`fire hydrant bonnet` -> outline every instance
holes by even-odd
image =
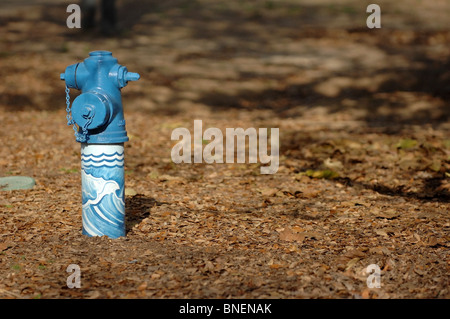
[[[141,77],[136,73],[128,72],[127,68],[118,64],[117,59],[113,57],[111,52],[107,51],[93,51],[82,63],[78,63],[68,66],[60,78],[65,81],[67,87],[81,90],[83,93],[74,100],[71,111],[73,121],[78,127],[78,134],[85,133],[86,141],[82,139],[76,139],[80,142],[108,144],[121,143],[128,141],[123,112],[120,90],[127,85],[129,81],[136,81]]]

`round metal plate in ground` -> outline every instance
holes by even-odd
[[[33,178],[25,176],[11,176],[7,177],[0,177],[0,191],[18,190],[21,189],[31,189],[35,185],[35,181]]]

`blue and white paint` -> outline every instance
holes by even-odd
[[[89,236],[101,236],[105,235],[111,238],[116,238],[121,236],[125,236],[125,213],[124,190],[124,150],[123,143],[119,144],[88,144],[82,143],[81,148],[82,198],[82,233]]]

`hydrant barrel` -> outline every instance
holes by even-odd
[[[140,77],[138,73],[128,72],[127,68],[118,64],[110,51],[94,51],[82,62],[71,65],[60,75],[60,79],[65,81],[66,87],[81,90],[81,94],[74,100],[70,110],[68,105],[68,125],[75,125],[76,134],[76,140],[81,143],[82,205],[82,233],[89,236],[101,236],[105,235],[111,238],[116,238],[125,235],[125,205],[124,192],[125,188],[124,171],[124,142],[128,141],[121,96],[121,89],[127,85],[129,81],[137,81]],[[66,89],[68,104],[70,98]]]
[[[124,148],[123,144],[91,144],[83,143],[81,146],[82,202],[82,233],[89,236],[101,236],[106,235],[111,238],[115,238],[125,236],[125,213],[124,190],[125,185],[124,176]]]

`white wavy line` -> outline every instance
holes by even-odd
[[[121,215],[125,215],[124,209],[124,205],[122,210],[121,207],[114,206],[115,211],[113,212],[118,213]],[[120,219],[119,220],[120,216],[116,217],[116,216],[113,215],[115,214],[111,214],[111,217],[115,220],[120,223],[124,223],[123,217],[122,219]],[[117,198],[117,196],[114,197]],[[93,207],[98,207],[96,206],[95,206]]]
[[[113,159],[122,160],[124,159],[124,154],[111,156],[109,155],[104,155],[100,157],[96,157],[93,155],[88,155],[82,154],[81,157],[82,160],[94,159],[96,161],[105,160],[105,159],[109,160]]]
[[[114,198],[118,200],[120,205],[124,208],[123,209],[118,209],[121,208],[122,207],[115,207],[118,208],[117,210],[121,215],[125,215],[125,203],[121,197],[119,197],[115,194],[114,193]],[[120,222],[122,222],[123,221],[116,218],[114,217],[116,216],[111,216]]]
[[[102,235],[102,232],[101,232],[90,222],[88,218],[86,218],[86,214],[82,214],[82,219],[84,223],[84,228],[89,235],[93,236]]]
[[[106,162],[90,162],[86,163],[82,162],[82,167],[88,167],[95,166],[93,167],[106,166],[114,166],[119,165],[117,166],[122,166],[124,165],[124,161],[118,161],[108,162],[104,161]]]
[[[119,185],[114,181],[110,181],[106,183],[101,191],[97,193],[97,197],[94,199],[90,199],[84,204],[81,206],[84,208],[90,205],[95,205],[99,203],[103,198],[103,197],[120,189]]]
[[[108,222],[113,224],[117,226],[119,226],[119,225],[106,217],[100,210],[97,206],[95,206],[93,207],[97,214],[103,219]]]

